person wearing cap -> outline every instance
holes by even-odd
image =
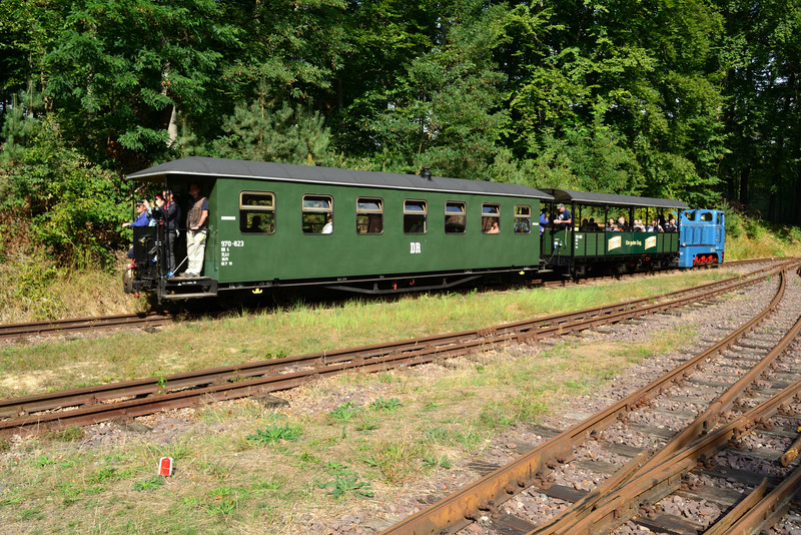
[[[572,225],[572,215],[569,210],[565,208],[564,204],[560,203],[557,207],[558,214],[556,218],[556,224],[560,229],[564,230],[568,228]]]
[[[122,224],[122,228],[131,227],[146,227],[151,225],[151,218],[148,212],[149,203],[145,200],[137,200],[136,203],[137,218],[132,222],[126,222]],[[133,260],[134,256],[134,249],[132,245],[126,253],[129,259]]]
[[[122,228],[131,227],[139,227],[150,226],[151,219],[148,210],[149,208],[147,200],[137,200],[136,203],[137,218],[132,222],[126,222],[122,224]]]

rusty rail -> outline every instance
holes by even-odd
[[[296,387],[318,378],[357,368],[366,372],[381,371],[404,365],[416,365],[443,358],[449,358],[514,341],[534,339],[577,331],[601,324],[620,321],[645,313],[662,311],[756,283],[760,278],[735,277],[727,280],[664,294],[668,297],[696,292],[701,288],[708,291],[700,295],[680,298],[664,303],[649,304],[656,298],[646,298],[619,304],[502,325],[490,328],[338,351],[319,353],[174,375],[159,380],[152,378],[85,388],[77,390],[0,401],[0,415],[11,419],[0,422],[0,435],[31,433],[73,425],[86,425],[121,417],[141,416],[165,408],[185,407],[205,402],[250,396],[258,392],[273,392]],[[74,410],[56,410],[64,407],[81,407]],[[762,277],[770,276],[778,267],[766,272]]]
[[[573,446],[582,442],[588,437],[606,428],[620,415],[647,402],[674,383],[687,377],[692,369],[705,361],[710,355],[727,347],[761,322],[780,300],[783,289],[782,285],[770,305],[758,316],[718,344],[653,382],[639,389],[605,410],[560,434],[516,460],[445,498],[426,509],[383,531],[380,535],[431,535],[455,531],[467,525],[479,515],[479,511],[492,507],[496,507],[524,489],[534,484],[540,473],[572,458]],[[597,494],[591,493],[583,503],[593,502]],[[625,480],[633,474],[621,474],[618,479]],[[629,467],[632,471],[638,467],[630,462]]]
[[[754,429],[758,421],[768,418],[779,411],[780,407],[801,394],[801,379],[769,399],[752,408],[729,424],[713,432],[670,457],[668,461],[652,469],[639,474],[627,484],[605,497],[592,512],[572,525],[565,533],[576,534],[592,534],[608,532],[636,514],[641,504],[646,501],[656,502],[680,486],[682,477],[699,463],[714,456],[717,452],[725,448],[732,439],[737,440]]]
[[[790,330],[768,354],[716,400],[699,416],[667,444],[636,469],[638,473],[644,473],[661,465],[678,452],[709,431],[722,413],[730,408],[734,402],[778,357],[798,334],[801,329],[801,319]],[[584,500],[580,505],[576,504],[552,519],[549,523],[533,532],[539,535],[551,535],[571,533],[576,519],[599,507],[599,503],[604,497],[599,495],[593,500]],[[746,332],[755,329],[767,315],[771,311],[775,310],[786,289],[786,279],[783,275],[779,290],[765,311],[750,321],[739,330],[721,341],[700,355],[705,359],[720,352],[735,344]]]
[[[155,326],[171,322],[174,319],[170,316],[152,312],[145,314],[129,314],[93,317],[59,320],[50,320],[24,323],[0,325],[0,340],[10,341],[23,339],[41,335],[62,334],[146,325]],[[734,261],[728,262],[722,266],[749,265],[759,263],[775,261],[775,258],[766,258]],[[559,281],[541,281],[542,286],[563,286],[571,283],[568,279]],[[642,272],[630,275],[648,275],[649,273]],[[599,277],[600,280],[613,277]],[[710,266],[718,267],[718,264]]]
[[[62,320],[43,321],[17,324],[0,325],[0,339],[8,341],[21,339],[46,334],[59,334],[135,326],[152,326],[161,325],[172,321],[172,317],[153,312],[146,314],[130,314]]]

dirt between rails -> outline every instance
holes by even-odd
[[[557,412],[540,418],[535,425],[508,426],[470,453],[449,452],[451,467],[391,485],[373,485],[374,496],[363,500],[354,499],[335,507],[317,506],[293,513],[291,521],[282,520],[273,532],[289,534],[363,535],[376,533],[409,516],[482,476],[491,467],[506,464],[525,451],[549,439],[541,431],[541,426],[563,431],[659,376],[690,354],[695,354],[719,337],[721,323],[745,322],[774,295],[776,280],[748,287],[738,299],[718,298],[711,305],[685,307],[680,313],[660,314],[641,320],[603,327],[568,339],[549,339],[534,345],[513,345],[499,351],[406,369],[393,375],[430,384],[455,372],[469,373],[498,359],[533,359],[566,343],[579,347],[590,358],[602,356],[622,344],[641,344],[649,342],[655,333],[693,326],[696,331],[680,349],[654,356],[624,369],[601,389],[588,395],[570,398],[563,395]],[[82,448],[110,446],[142,438],[155,445],[171,445],[188,433],[223,434],[235,431],[240,424],[237,420],[210,422],[199,419],[195,409],[182,409],[157,414],[121,423],[106,423],[86,428],[84,437],[77,445]],[[392,383],[326,380],[317,384],[278,394],[290,404],[274,409],[292,419],[301,419],[327,413],[349,402],[356,406],[367,406],[375,400],[398,396]],[[580,489],[593,487],[598,483],[591,472],[576,470],[558,475],[557,483]],[[541,516],[543,521],[568,505],[543,500],[538,504],[534,494],[526,504],[529,517]],[[672,499],[666,508],[680,513],[689,507],[706,514],[714,514],[707,504],[690,504]],[[254,403],[253,399],[219,403],[219,411],[231,406],[231,412]],[[263,526],[238,527],[237,533],[261,533]],[[625,526],[618,533],[649,533],[641,527]],[[473,524],[464,533],[481,533],[482,527]],[[23,446],[23,441],[16,441],[11,450]],[[793,533],[780,530],[775,533]]]

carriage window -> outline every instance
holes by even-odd
[[[304,195],[302,201],[302,225],[303,233],[308,234],[331,234],[333,231],[333,198],[329,196],[309,195]]]
[[[527,234],[531,232],[531,205],[515,205],[515,210],[514,233],[519,234]]]
[[[240,192],[240,211],[239,215],[240,227],[240,231],[244,233],[250,233],[273,234],[275,231],[275,197],[273,193],[261,192],[246,192]]]
[[[383,231],[383,200],[379,198],[371,198],[361,197],[357,199],[356,218],[356,228],[357,234],[381,234]]]
[[[404,202],[404,232],[407,234],[425,234],[427,230],[427,203],[424,201],[416,201],[408,200]]]
[[[461,234],[465,233],[466,225],[466,215],[465,203],[461,202],[446,202],[445,207],[445,234]]]
[[[482,204],[482,232],[485,234],[498,234],[500,231],[500,207],[496,204]]]

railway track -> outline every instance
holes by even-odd
[[[337,351],[318,353],[179,374],[161,378],[150,378],[0,401],[0,435],[27,434],[62,428],[72,425],[86,425],[115,419],[142,416],[159,411],[289,389],[326,376],[357,368],[367,372],[379,371],[459,356],[517,341],[527,341],[584,330],[599,325],[623,321],[641,315],[669,310],[743,288],[781,271],[788,261],[757,274],[732,278],[655,297],[481,329]]]
[[[783,522],[786,530],[775,533],[801,533],[801,519],[786,518],[786,513],[800,497],[801,470],[796,459],[801,443],[801,351],[794,341],[801,330],[801,288],[796,274],[786,273],[776,285],[776,293],[762,311],[700,353],[680,363],[674,369],[592,417],[564,431],[552,430],[552,437],[503,467],[485,466],[486,476],[384,531],[381,535],[466,533],[519,535],[664,533],[677,534],[738,534],[765,533],[774,524]],[[584,488],[587,481],[598,481],[593,488]]]
[[[61,336],[79,333],[96,332],[126,328],[140,328],[155,327],[171,323],[175,319],[171,315],[153,312],[145,314],[130,314],[59,320],[52,320],[14,324],[0,325],[0,340],[9,342],[47,336]],[[774,259],[755,259],[730,262],[726,265],[741,266],[770,262]],[[542,286],[564,286],[572,283],[569,279],[551,281],[541,280],[536,283]],[[600,281],[614,279],[615,277],[607,276],[591,279],[595,281]],[[636,273],[628,276],[648,276],[648,273]]]
[[[157,327],[173,321],[172,316],[153,312],[145,314],[133,314],[46,321],[4,325],[0,326],[0,340],[11,341],[41,336],[65,335],[83,332],[89,332],[125,328]]]

